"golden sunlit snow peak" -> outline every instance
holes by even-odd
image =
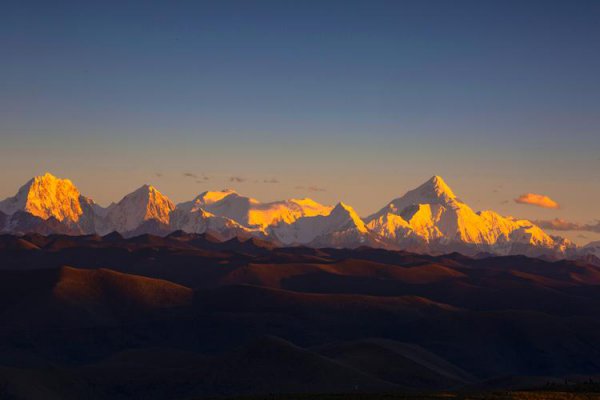
[[[116,230],[122,232],[134,231],[142,222],[152,220],[168,225],[170,221],[170,214],[176,207],[174,203],[153,186],[146,184],[135,191],[125,196],[120,202],[109,207],[107,214],[107,218],[111,226]]]
[[[436,175],[431,178],[425,185],[431,187],[434,192],[437,196],[446,196],[450,198],[456,198],[455,194],[449,186],[445,182],[442,177]]]
[[[452,190],[441,177],[435,176],[417,188],[408,192],[404,196],[394,200],[381,210],[367,219],[367,226],[369,230],[389,239],[399,242],[408,239],[429,244],[433,242],[448,244],[454,242],[469,245],[484,245],[495,250],[499,253],[509,253],[514,243],[548,247],[554,246],[554,240],[542,230],[529,221],[503,217],[493,211],[475,212],[467,205],[459,201]]]
[[[59,221],[70,222],[77,222],[83,213],[80,193],[73,183],[67,179],[60,179],[49,173],[43,174],[32,179],[20,189],[16,196],[8,199],[3,202],[3,208],[8,209],[9,212],[24,211],[43,219],[55,218]]]
[[[340,202],[334,207],[323,205],[309,198],[293,199],[263,203],[250,197],[243,196],[230,189],[204,192],[191,201],[176,206],[154,186],[144,185],[107,208],[100,207],[81,194],[70,180],[58,178],[49,173],[32,179],[20,189],[17,195],[0,202],[0,211],[9,216],[21,211],[43,219],[55,218],[79,232],[93,232],[103,234],[113,231],[132,234],[151,226],[162,232],[177,230],[199,233],[210,230],[224,237],[231,237],[241,233],[276,239],[285,244],[352,246],[364,244],[423,252],[434,251],[483,251],[498,254],[532,254],[527,251],[541,249],[562,254],[572,250],[572,244],[561,238],[551,237],[530,221],[502,216],[492,211],[475,212],[466,204],[459,200],[444,179],[436,175],[418,187],[393,200],[375,214],[363,220],[349,204]],[[8,224],[1,229],[17,229]]]

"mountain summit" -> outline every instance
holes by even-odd
[[[52,217],[59,221],[65,221],[73,223],[77,222],[83,213],[81,201],[85,201],[78,190],[70,180],[66,179],[60,179],[49,173],[35,177],[22,186],[15,196],[0,202],[0,210],[6,214],[13,214],[18,211],[23,211],[40,218],[44,219],[48,219]]]
[[[287,223],[283,221],[271,228],[271,233],[281,242],[287,245],[309,245],[318,240],[319,245],[339,247],[354,247],[361,244],[360,239],[350,244],[347,240],[343,245],[338,242],[334,243],[332,235],[340,234],[343,232],[352,231],[357,237],[368,232],[364,223],[352,207],[340,202],[331,211],[325,215],[315,215],[302,217],[291,223]]]
[[[49,173],[40,176],[34,177],[18,190],[16,195],[0,202],[0,211],[10,217],[7,230],[15,232],[27,232],[83,234],[95,232],[96,215],[94,210],[97,206],[92,200],[82,195],[72,182],[67,179],[60,179]]]
[[[414,206],[423,204],[451,206],[459,202],[457,198],[452,190],[440,176],[434,176],[423,184],[415,189],[407,192],[406,194],[392,201],[382,210],[368,218],[370,220],[381,215],[383,213],[390,212],[399,214],[410,206]]]
[[[307,198],[299,200],[294,199],[264,203],[252,198],[239,195],[236,191],[230,189],[217,192],[205,192],[196,197],[193,201],[179,204],[177,208],[187,211],[202,209],[216,216],[228,218],[247,229],[264,231],[280,222],[292,223],[299,218],[307,216],[324,215],[331,211],[331,207],[325,206]]]
[[[209,232],[224,240],[237,236],[266,238],[285,245],[303,245],[315,247],[351,247],[368,246],[435,254],[457,251],[471,256],[483,252],[501,255],[518,254],[537,256],[565,257],[574,254],[575,247],[568,241],[550,236],[530,221],[504,217],[492,211],[475,212],[458,198],[446,182],[440,176],[434,176],[418,187],[391,201],[378,212],[363,220],[352,207],[341,202],[334,207],[320,204],[308,198],[287,200],[264,203],[231,190],[203,192],[191,201],[175,205],[154,186],[144,185],[105,209],[81,194],[71,181],[46,174],[31,180],[21,188],[15,196],[0,202],[0,230],[13,233],[29,232],[82,234],[87,233],[105,234],[116,231],[128,237],[144,233],[165,234],[179,230],[192,233]]]
[[[143,223],[151,220],[163,225],[168,226],[170,221],[170,214],[176,208],[173,202],[154,187],[146,184],[133,192],[127,195],[119,202],[109,207],[106,214],[106,218],[109,226],[108,230],[112,230],[125,233],[135,231]]]
[[[367,218],[366,222],[369,229],[400,248],[420,252],[440,253],[458,251],[467,254],[475,254],[482,252],[504,255],[513,254],[524,254],[536,256],[545,254],[564,253],[570,244],[563,240],[556,240],[529,221],[503,217],[492,211],[475,212],[467,205],[459,200],[454,193],[441,177],[434,176],[424,184],[389,203],[378,212]]]
[[[419,187],[413,191],[424,199],[438,200],[448,202],[457,199],[452,190],[440,176],[433,176],[432,178]]]

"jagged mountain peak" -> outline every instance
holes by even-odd
[[[42,189],[50,191],[55,190],[61,190],[73,193],[74,194],[80,195],[79,191],[72,181],[66,178],[60,178],[48,172],[47,172],[42,175],[35,176],[22,187],[21,190],[26,188],[31,195],[36,195],[35,190],[39,190]],[[32,190],[34,191],[32,194]]]
[[[336,247],[340,244],[339,240],[343,237],[344,243],[349,244],[360,240],[359,236],[367,233],[368,231],[364,223],[353,208],[342,202],[333,207],[328,214],[323,215],[305,216],[301,217],[290,223],[280,223],[271,228],[273,233],[278,240],[286,244],[314,244],[318,246],[327,246],[329,238],[337,243],[331,243]]]
[[[30,180],[30,181],[20,189],[27,188],[30,192],[32,188],[45,188],[48,190],[55,190],[58,188],[75,192],[79,194],[78,190],[70,179],[63,178],[59,178],[52,174],[47,172],[42,175],[36,176]]]
[[[527,254],[536,255],[544,252],[562,254],[571,251],[569,244],[555,240],[529,221],[507,218],[490,211],[475,213],[469,206],[458,199],[454,193],[441,177],[434,176],[422,185],[389,203],[377,213],[369,217],[366,221],[369,230],[399,245],[400,248],[407,248],[414,251],[436,253],[434,252],[458,251],[468,254],[478,250],[500,254]]]
[[[569,243],[551,237],[538,227],[528,221],[505,217],[490,211],[476,213],[466,204],[459,200],[442,177],[435,175],[421,185],[389,203],[377,213],[363,221],[349,204],[341,202],[334,207],[323,205],[309,198],[262,202],[239,194],[231,189],[203,192],[193,200],[176,206],[154,186],[145,184],[104,210],[82,195],[70,180],[58,178],[49,172],[28,181],[15,196],[0,202],[0,225],[0,229],[11,232],[28,232],[42,223],[43,232],[62,232],[67,228],[70,233],[106,233],[116,231],[129,235],[150,232],[161,234],[173,230],[182,229],[189,232],[216,232],[222,237],[230,237],[241,233],[261,237],[270,237],[287,244],[305,244],[319,246],[350,246],[367,243],[373,246],[405,249],[428,253],[459,251],[468,254],[484,251],[496,254],[565,254],[574,251]],[[17,213],[26,215],[18,218]]]
[[[264,229],[280,222],[290,223],[303,216],[326,215],[331,211],[331,207],[322,205],[310,199],[293,199],[263,203],[253,198],[240,195],[235,190],[227,189],[220,191],[208,191],[201,194],[191,201],[179,204],[178,209],[182,212],[196,212],[202,209],[207,211],[216,216],[228,218],[249,229]]]
[[[117,205],[122,204],[126,202],[137,201],[141,201],[149,205],[156,202],[163,203],[170,208],[174,209],[175,206],[168,197],[161,193],[157,188],[149,184],[145,184],[140,187],[131,193],[126,195]]]
[[[355,213],[354,209],[350,206],[346,204],[343,202],[338,202],[334,207],[331,212],[331,214],[338,213],[345,213],[343,214]]]
[[[153,186],[145,184],[131,193],[125,196],[116,204],[111,206],[108,211],[106,216],[111,228],[120,232],[129,232],[135,230],[142,222],[153,220],[168,226],[170,219],[170,214],[176,207],[172,201]]]
[[[19,190],[15,196],[0,202],[0,210],[9,215],[19,211],[23,211],[40,218],[46,220],[52,217],[61,222],[77,222],[83,213],[81,202],[92,203],[90,200],[82,196],[74,184],[68,179],[61,179],[47,172],[43,175],[37,176],[31,179],[23,186]]]
[[[436,175],[431,178],[426,182],[413,191],[415,194],[419,194],[423,199],[437,200],[448,201],[452,200],[456,200],[456,196],[450,187],[446,183],[442,177]]]
[[[61,179],[49,172],[45,172],[44,174],[36,176],[31,179],[34,181],[56,181],[60,180],[67,181],[71,182],[70,181],[69,179]]]
[[[380,210],[366,218],[367,223],[380,218],[388,214],[393,214],[401,217],[409,208],[413,208],[427,204],[435,204],[447,206],[453,206],[460,203],[452,190],[440,176],[435,175],[418,187],[405,193],[404,195],[393,200]]]
[[[132,191],[133,194],[138,193],[153,193],[157,192],[160,193],[160,191],[155,187],[149,184],[144,184],[133,192]]]
[[[342,220],[346,219],[350,224],[350,222],[361,232],[367,232],[367,229],[363,221],[352,207],[340,201],[333,209],[330,214],[326,218],[333,220]]]
[[[441,177],[436,175],[415,189],[408,191],[404,195],[393,200],[378,212],[370,216],[365,220],[368,222],[380,218],[384,215],[389,213],[402,216],[409,207],[413,208],[422,205],[440,205],[452,208],[457,207],[461,202],[456,196],[452,190]]]

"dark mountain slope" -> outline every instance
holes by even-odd
[[[50,235],[0,236],[0,387],[24,398],[85,398],[90,390],[100,399],[162,398],[244,393],[372,390],[418,390],[456,388],[461,386],[480,387],[488,382],[518,381],[503,376],[562,376],[600,374],[600,288],[597,279],[600,268],[581,262],[551,262],[523,257],[508,257],[475,259],[455,254],[437,257],[362,248],[354,250],[293,248],[272,248],[259,241],[233,240],[222,243],[206,235],[190,235],[179,232],[166,238],[148,235],[125,239],[118,234],[78,236]]]

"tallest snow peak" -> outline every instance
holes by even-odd
[[[440,176],[434,176],[420,186],[408,192],[403,196],[393,201],[394,206],[400,211],[409,205],[422,204],[441,204],[445,205],[457,202],[457,198],[452,190]]]
[[[431,178],[417,189],[419,191],[423,194],[430,197],[437,198],[442,198],[448,200],[457,198],[451,188],[445,182],[442,177],[436,175]]]

